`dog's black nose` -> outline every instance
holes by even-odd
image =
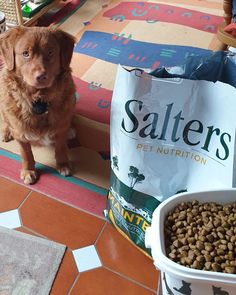
[[[44,72],[40,72],[36,74],[36,78],[37,82],[41,83],[45,81],[47,78],[46,73]]]

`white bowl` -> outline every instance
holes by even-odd
[[[215,190],[190,193],[183,193],[172,196],[159,205],[153,214],[152,223],[146,232],[145,239],[146,246],[151,249],[152,255],[156,268],[161,271],[161,276],[162,294],[165,295],[213,295],[236,295],[236,274],[229,274],[217,272],[199,270],[185,267],[174,262],[167,257],[165,252],[164,235],[164,221],[167,214],[176,206],[182,202],[197,200],[202,203],[207,202],[215,202],[221,204],[236,202],[236,189],[225,189],[223,190]]]

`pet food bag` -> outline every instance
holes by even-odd
[[[154,209],[164,200],[175,193],[186,191],[195,191],[228,187],[232,187],[235,132],[236,120],[236,89],[232,86],[218,81],[214,83],[206,80],[189,80],[178,77],[172,78],[157,78],[143,71],[136,69],[129,71],[119,65],[114,89],[111,108],[111,177],[108,198],[107,212],[108,218],[120,232],[146,253],[150,254],[146,248],[144,242],[146,229],[150,226]]]

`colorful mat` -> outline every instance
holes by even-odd
[[[70,147],[70,156],[75,168],[74,177],[63,178],[55,172],[55,164],[51,149],[34,149],[35,158],[42,172],[41,180],[31,188],[37,190],[95,214],[101,216],[106,202],[106,192],[109,185],[109,133],[110,111],[112,92],[118,63],[128,68],[137,67],[148,71],[161,66],[170,66],[182,64],[188,55],[200,55],[210,50],[216,50],[221,47],[216,37],[217,27],[222,21],[223,10],[221,0],[173,0],[153,1],[91,0],[83,1],[73,0],[65,3],[54,15],[46,25],[53,23],[76,37],[78,41],[75,47],[71,65],[77,90],[77,125],[79,136],[79,143]],[[0,143],[0,175],[19,181],[19,151],[14,141],[10,143]]]

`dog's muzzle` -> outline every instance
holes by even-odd
[[[39,99],[39,100],[33,102],[32,105],[32,112],[37,115],[40,115],[45,113],[48,112],[48,103],[43,101]]]

